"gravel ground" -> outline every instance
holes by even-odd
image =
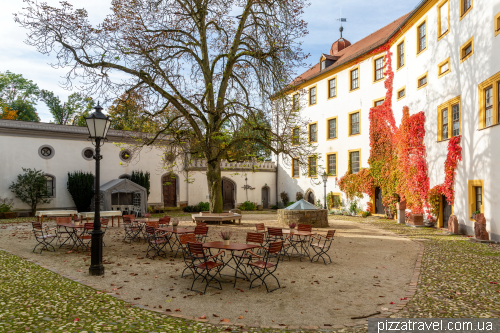
[[[121,228],[109,228],[106,235],[105,260],[106,273],[104,277],[92,277],[88,276],[89,255],[60,249],[54,253],[44,251],[42,255],[31,253],[34,243],[31,232],[31,226],[25,223],[15,224],[3,224],[0,228],[0,239],[1,247],[19,256],[26,257],[71,276],[89,282],[101,291],[120,295],[125,300],[169,313],[183,315],[189,318],[205,317],[212,323],[219,323],[226,318],[232,323],[244,325],[291,325],[295,326],[312,325],[316,326],[346,324],[360,324],[366,322],[349,318],[356,316],[361,316],[390,309],[405,295],[413,270],[419,246],[415,243],[369,224],[356,221],[330,220],[330,228],[338,230],[329,254],[333,260],[332,264],[325,266],[321,262],[313,263],[296,259],[280,263],[278,274],[282,288],[268,295],[263,287],[249,290],[249,282],[238,280],[235,290],[230,283],[223,283],[223,291],[209,288],[206,295],[200,295],[189,290],[192,281],[190,277],[184,279],[180,278],[184,265],[182,258],[158,258],[154,260],[144,258],[147,245],[143,242],[137,242],[130,245],[122,243],[123,233]],[[247,231],[253,231],[256,222],[264,222],[268,225],[277,225],[276,214],[245,214],[242,225],[210,226],[209,240],[219,240],[218,235],[221,230],[232,230],[234,242],[243,242]],[[182,221],[183,226],[193,226],[190,221]]]

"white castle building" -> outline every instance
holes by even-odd
[[[5,120],[0,120],[0,144],[2,148],[2,155],[0,159],[0,198],[13,198],[13,194],[8,188],[16,179],[17,175],[23,173],[22,168],[32,168],[44,171],[47,181],[47,185],[52,199],[49,204],[40,205],[39,209],[70,209],[76,207],[67,189],[68,173],[78,171],[95,173],[94,148],[88,138],[88,129],[84,127]],[[180,160],[174,168],[165,166],[164,152],[161,148],[144,149],[138,152],[139,156],[133,156],[133,152],[123,148],[135,142],[136,133],[113,130],[108,130],[108,141],[101,149],[101,185],[119,178],[130,178],[133,171],[150,172],[150,194],[148,200],[148,206],[173,207],[182,207],[209,201],[205,161],[195,160],[186,165]],[[228,210],[237,207],[246,201],[262,204],[265,209],[275,204],[275,182],[276,165],[272,162],[262,162],[254,165],[247,163],[232,163],[222,162],[223,190],[224,209]],[[14,210],[29,210],[29,206],[15,198]]]
[[[370,153],[369,116],[370,108],[385,100],[383,60],[385,52],[372,53],[389,41],[394,73],[392,104],[396,121],[401,121],[403,107],[408,106],[411,114],[424,111],[426,136],[427,162],[431,187],[444,182],[448,139],[461,134],[462,160],[458,165],[455,181],[455,201],[452,208],[443,199],[439,225],[446,226],[449,215],[456,214],[463,232],[473,234],[473,221],[470,217],[475,210],[485,214],[490,239],[500,242],[500,219],[495,212],[500,212],[500,200],[495,193],[500,193],[495,170],[500,160],[500,149],[493,144],[500,138],[499,115],[500,101],[500,0],[424,0],[411,12],[354,44],[342,38],[333,43],[329,53],[322,55],[317,64],[299,77],[302,82],[290,95],[306,118],[312,119],[308,128],[310,141],[318,145],[317,151],[327,172],[332,175],[327,183],[327,191],[342,196],[334,181],[346,173],[350,157],[354,171],[367,166]],[[307,191],[306,198],[312,201],[323,198],[323,184],[313,184],[307,174],[300,174],[300,168],[281,163],[278,167],[278,189],[294,197],[297,191]],[[380,191],[376,189],[374,198],[364,198],[363,203],[371,200],[374,204],[373,213],[383,213]]]

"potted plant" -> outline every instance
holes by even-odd
[[[144,214],[145,221],[148,222],[150,217],[151,217],[151,214],[149,213],[145,213],[147,214]]]
[[[295,229],[297,225],[295,222],[292,222],[288,224],[288,225],[290,229],[290,233],[293,234],[295,233]]]
[[[480,214],[480,211],[476,211],[472,213],[471,219],[474,220],[475,220],[477,214]]]
[[[230,242],[231,236],[232,235],[231,231],[225,231],[227,232],[221,231],[221,237],[223,240],[224,246],[228,246]]]
[[[172,223],[173,230],[177,230],[177,228],[179,224],[179,220],[178,219],[174,219],[173,218]]]

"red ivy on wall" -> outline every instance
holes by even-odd
[[[451,206],[454,202],[454,183],[456,171],[457,166],[458,162],[462,160],[462,148],[460,145],[461,140],[461,136],[455,136],[449,140],[448,147],[448,151],[447,158],[445,162],[445,181],[441,186],[441,190],[442,194],[446,196],[448,202]]]

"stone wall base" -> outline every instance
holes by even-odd
[[[328,211],[323,209],[313,210],[290,210],[278,209],[278,222],[283,225],[287,225],[290,223],[294,222],[298,224],[306,224],[311,225],[316,228],[328,227]]]

